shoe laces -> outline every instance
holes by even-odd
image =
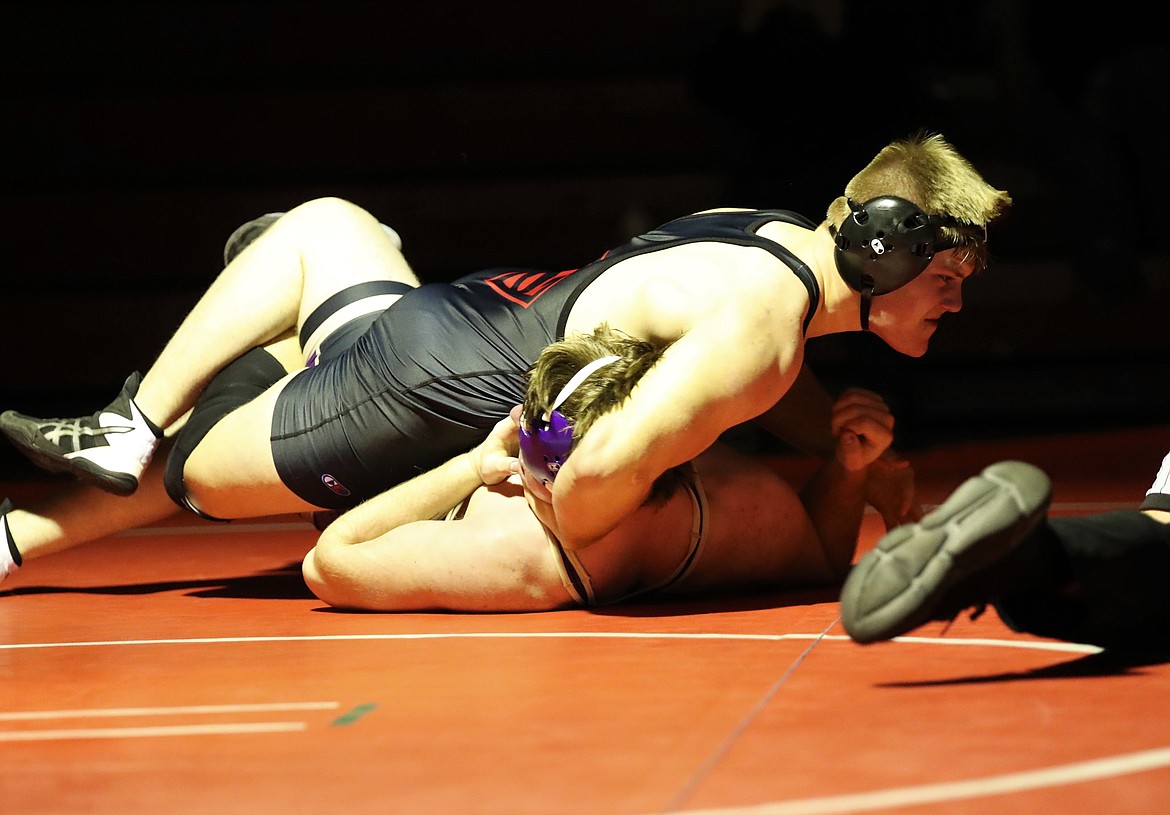
[[[968,619],[974,621],[984,614],[988,605],[985,601],[972,607]],[[963,613],[964,609],[961,609],[946,619],[946,622],[941,632],[940,636],[946,636],[956,619]]]

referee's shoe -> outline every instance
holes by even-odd
[[[853,567],[844,584],[840,601],[843,627],[853,640],[865,644],[886,640],[908,632],[932,620],[952,620],[966,608],[977,607],[977,615],[1006,589],[1014,573],[1011,555],[1045,516],[1051,500],[1051,485],[1046,473],[1033,465],[1017,461],[1005,461],[991,465],[962,484],[949,498],[919,521],[892,529]]]

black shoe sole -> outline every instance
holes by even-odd
[[[990,465],[980,475],[967,480],[947,500],[920,521],[893,529],[851,569],[841,592],[842,626],[855,641],[865,644],[897,637],[934,619],[949,588],[999,560],[1019,544],[1045,516],[1051,500],[1051,482],[1042,470],[1024,462],[1009,461]]]

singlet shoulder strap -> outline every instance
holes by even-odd
[[[767,223],[780,221],[813,230],[817,227],[811,220],[797,213],[784,210],[732,210],[698,213],[681,217],[635,238],[628,243],[616,248],[580,271],[591,280],[618,262],[634,256],[690,243],[714,241],[763,249],[787,265],[806,288],[809,296],[809,306],[803,324],[803,331],[807,333],[810,322],[819,305],[821,294],[818,282],[808,266],[785,247],[758,234],[758,230]],[[585,285],[577,288],[564,309],[558,329],[558,336],[564,336],[564,323],[573,302]]]

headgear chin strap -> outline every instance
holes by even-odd
[[[530,428],[528,418],[522,417],[519,430],[519,457],[524,467],[547,494],[537,494],[540,499],[551,502],[551,487],[560,468],[568,458],[573,445],[572,427],[566,418],[557,408],[595,371],[620,359],[620,357],[611,355],[598,358],[585,365],[566,383],[542,417]]]
[[[860,205],[848,199],[851,214],[834,233],[836,246],[835,259],[838,271],[850,287],[862,294],[861,311],[861,330],[868,330],[869,314],[872,298],[895,290],[910,282],[928,266],[936,252],[951,248],[951,243],[944,238],[941,231],[943,226],[971,229],[950,216],[928,215],[912,202],[895,196],[879,196]]]

